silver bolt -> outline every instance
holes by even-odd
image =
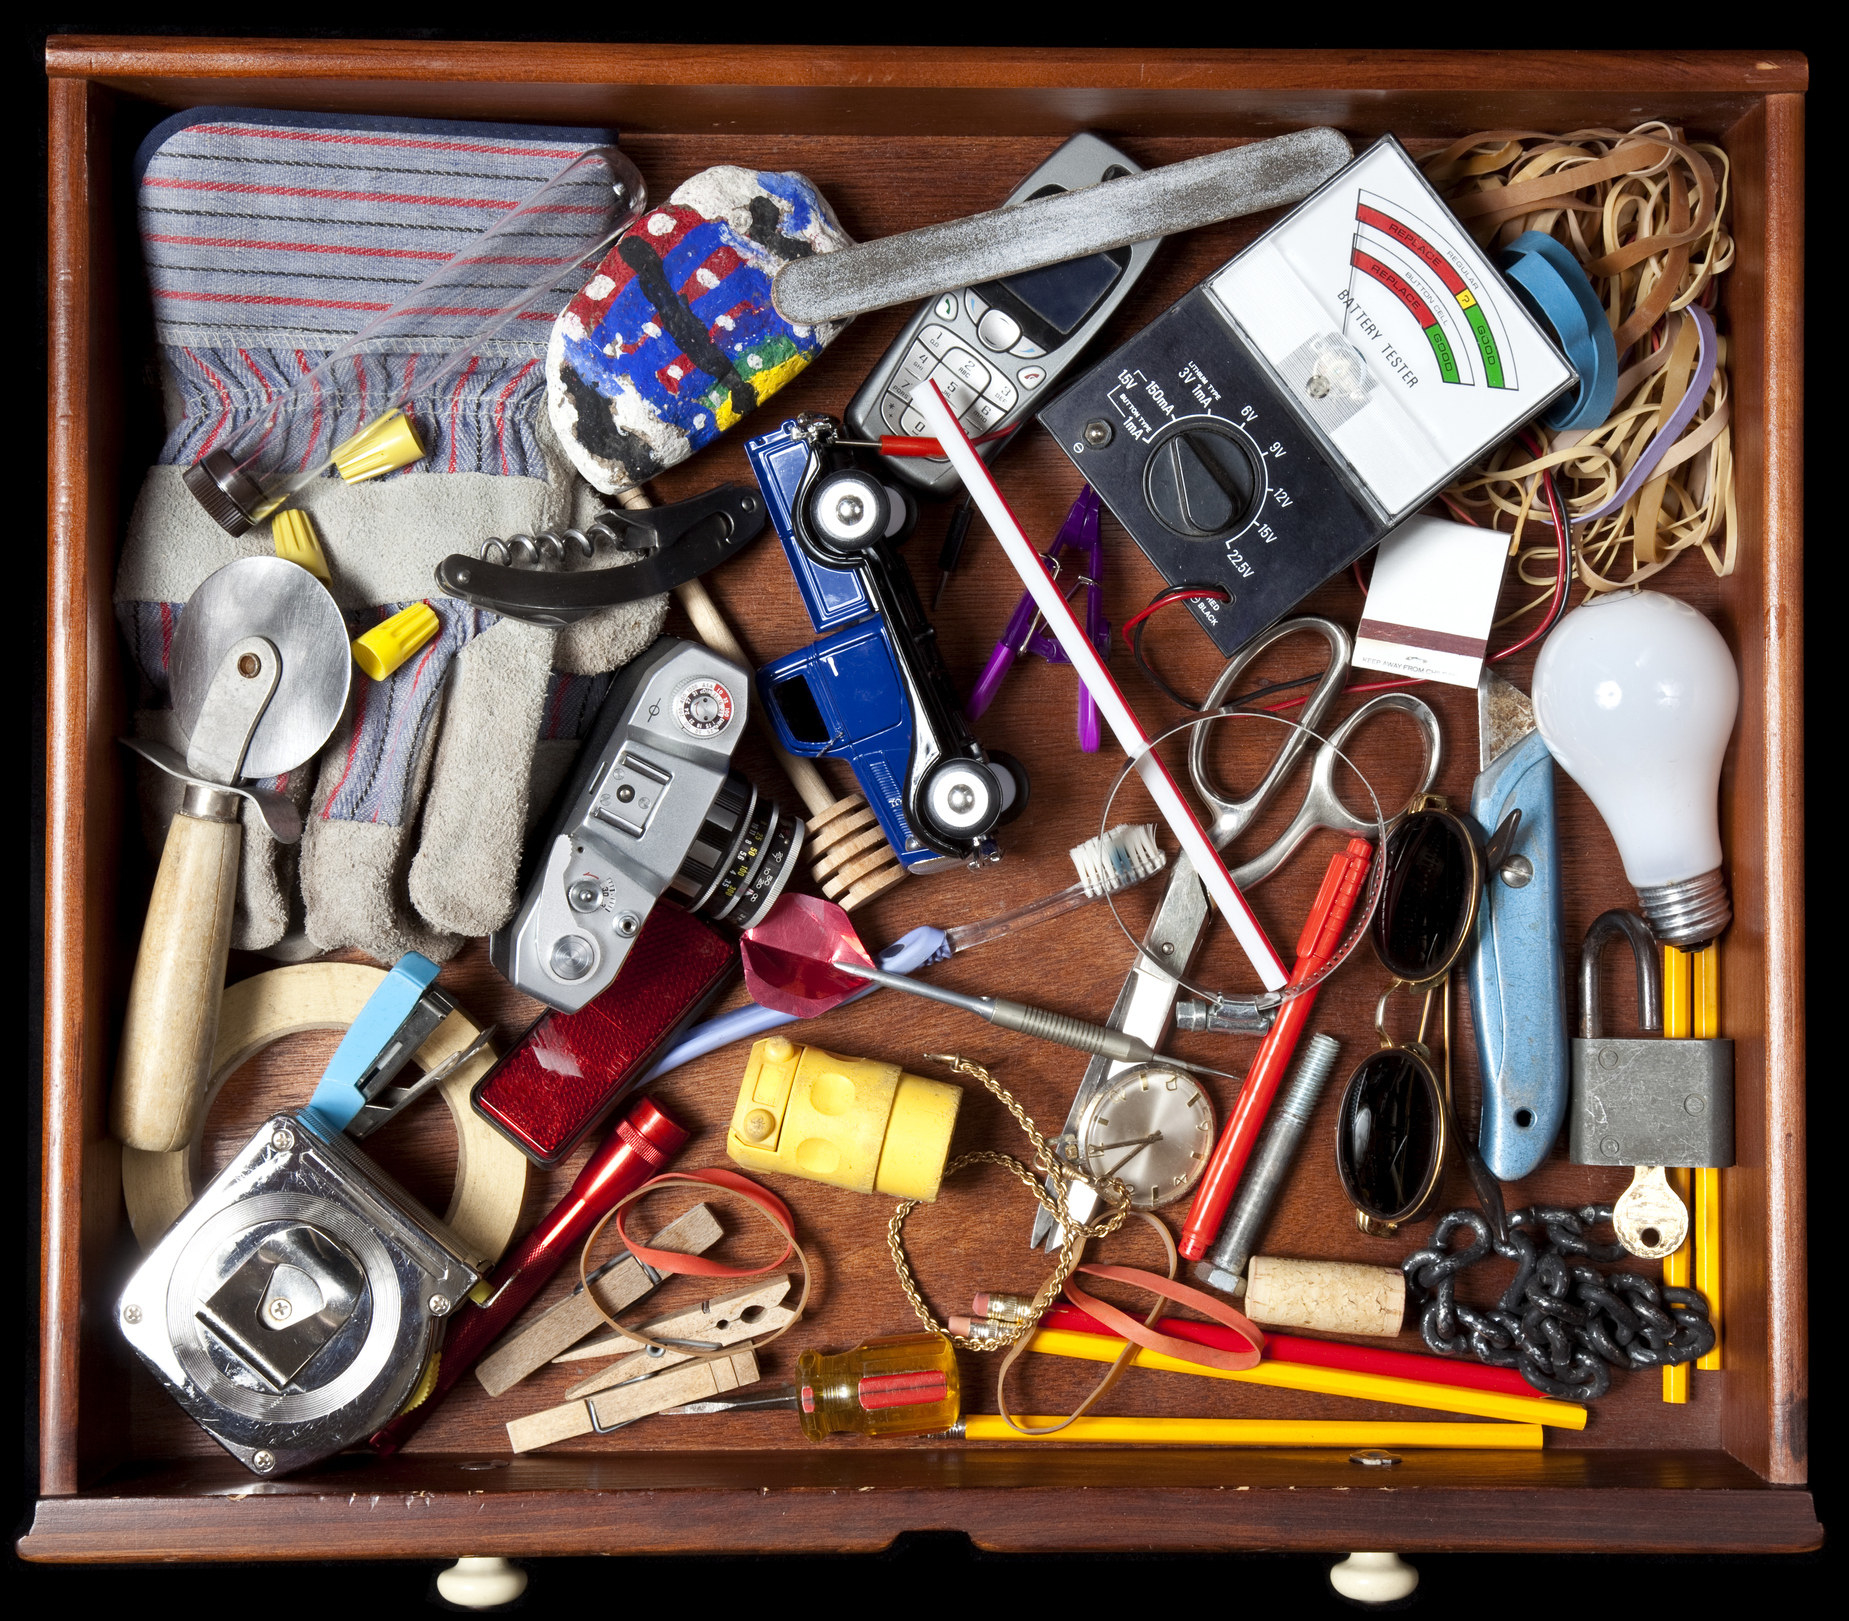
[[[1518,854],[1508,857],[1499,870],[1499,875],[1507,887],[1518,889],[1525,887],[1533,879],[1534,871],[1532,862],[1525,856]]]
[[[619,803],[627,804],[633,801],[635,797],[635,788],[629,784],[623,784],[616,789],[615,797]]]
[[[142,1311],[139,1305],[129,1304],[123,1310],[123,1320],[130,1324],[136,1324],[140,1322],[142,1317]]]
[[[1615,1156],[1619,1154],[1622,1146],[1619,1140],[1608,1136],[1601,1141],[1601,1151],[1609,1156]]]
[[[261,1473],[268,1473],[274,1469],[276,1461],[272,1453],[266,1449],[259,1449],[252,1454],[250,1460],[251,1467]]]
[[[1620,1057],[1614,1049],[1600,1049],[1598,1060],[1601,1067],[1609,1070],[1618,1067],[1620,1063]]]
[[[281,1323],[287,1320],[292,1314],[292,1303],[285,1297],[279,1296],[271,1301],[268,1308],[269,1315],[276,1323]]]
[[[277,1128],[272,1134],[270,1141],[271,1147],[279,1153],[287,1153],[293,1148],[295,1141],[295,1136],[291,1128],[285,1125]]]
[[[1115,434],[1112,426],[1106,419],[1094,419],[1086,424],[1082,432],[1085,444],[1094,449],[1106,447],[1112,440]]]
[[[952,810],[961,813],[969,811],[976,801],[973,790],[966,785],[960,784],[951,788],[947,796],[949,805]]]
[[[1160,947],[1161,954],[1165,956],[1173,956],[1175,949],[1174,943],[1171,941],[1163,941]]]
[[[569,886],[567,896],[569,905],[576,911],[585,912],[595,910],[601,905],[603,898],[601,886],[589,879],[579,879]]]
[[[1331,391],[1331,385],[1328,378],[1319,371],[1311,375],[1306,382],[1306,390],[1310,397],[1317,399],[1325,398]]]
[[[619,915],[615,924],[616,931],[626,938],[632,938],[638,933],[641,926],[641,921],[635,914],[626,912]]]
[[[840,497],[836,507],[836,516],[844,526],[851,526],[859,522],[865,511],[864,502],[858,497],[850,494]]]
[[[440,1294],[434,1294],[427,1300],[427,1306],[431,1315],[439,1317],[446,1315],[451,1309],[451,1302],[449,1298]]]
[[[1685,1098],[1684,1109],[1691,1116],[1699,1116],[1705,1110],[1705,1101],[1699,1094],[1691,1094]]]

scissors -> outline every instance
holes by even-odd
[[[1209,770],[1205,725],[1195,728],[1189,748],[1189,772],[1195,788],[1213,814],[1206,831],[1217,849],[1225,850],[1247,830],[1293,772],[1347,679],[1352,648],[1346,629],[1329,619],[1309,616],[1282,621],[1237,651],[1215,682],[1203,707],[1209,712],[1224,704],[1239,679],[1258,657],[1287,637],[1304,633],[1320,634],[1329,649],[1329,661],[1303,711],[1300,726],[1280,726],[1287,735],[1256,788],[1241,798],[1230,796]],[[1418,783],[1403,806],[1384,817],[1390,830],[1435,780],[1441,763],[1442,742],[1437,717],[1428,705],[1410,693],[1395,690],[1368,699],[1326,736],[1315,753],[1304,798],[1292,821],[1270,847],[1232,869],[1233,883],[1243,891],[1273,875],[1312,832],[1322,830],[1375,839],[1380,825],[1373,817],[1358,817],[1343,803],[1335,788],[1334,771],[1357,733],[1378,715],[1397,712],[1412,718],[1420,734],[1424,757]],[[1180,976],[1185,976],[1212,911],[1206,893],[1185,857],[1175,859],[1168,885],[1107,1024],[1158,1047],[1170,1024]],[[1097,1057],[1086,1068],[1058,1143],[1075,1144],[1079,1121],[1094,1095],[1128,1065]],[[1036,1210],[1031,1244],[1038,1248],[1058,1249],[1061,1225],[1042,1208]],[[1068,1210],[1075,1220],[1086,1223],[1094,1214],[1090,1187],[1075,1180],[1069,1185]]]

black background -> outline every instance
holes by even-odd
[[[887,43],[938,51],[1041,44],[1164,48],[1435,45],[1434,14],[1413,25],[1416,37],[1345,33],[1369,25],[1352,7],[1320,14],[1335,33],[1306,38],[1267,37],[1253,10],[1228,4],[1139,7],[891,7],[879,15],[785,4],[687,9],[674,27],[655,8],[608,7],[608,26],[585,29],[579,7],[542,10],[527,31],[495,26],[513,10],[480,11],[460,26],[400,28],[408,9],[380,7],[348,18],[327,7],[303,8],[271,26],[259,12],[193,7],[152,17],[126,8],[18,18],[4,35],[6,88],[16,131],[5,157],[21,238],[34,241],[29,273],[15,258],[12,339],[0,353],[0,390],[19,410],[8,442],[12,642],[24,667],[6,689],[10,707],[30,715],[31,747],[8,750],[30,785],[21,1064],[6,1147],[15,1160],[10,1329],[0,1341],[21,1365],[0,1454],[13,1459],[5,1587],[35,1615],[105,1606],[148,1616],[182,1606],[201,1616],[417,1613],[440,1608],[431,1561],[274,1565],[48,1566],[20,1562],[11,1544],[28,1527],[37,1478],[36,1312],[38,1296],[45,717],[44,489],[38,447],[46,389],[46,104],[42,48],[51,34],[761,43]],[[959,1533],[909,1534],[881,1555],[534,1560],[519,1610],[555,1613],[590,1605],[648,1608],[820,1607],[852,1621],[910,1608],[1019,1615],[1044,1606],[1062,1615],[1130,1607],[1159,1614],[1203,1604],[1292,1615],[1355,1611],[1327,1586],[1330,1556],[1289,1554],[1034,1556],[981,1554]],[[1842,1082],[1827,1021],[1842,964],[1841,765],[1828,741],[1838,725],[1835,619],[1849,600],[1841,527],[1820,502],[1807,514],[1807,743],[1807,748],[1808,1006],[1819,1011],[1820,1039],[1810,1047],[1811,1484],[1826,1534],[1836,1527],[1844,1470],[1836,1443],[1843,1379],[1835,1313],[1844,1213],[1830,1195],[1843,1145]],[[1439,1616],[1484,1607],[1499,1615],[1712,1615],[1772,1604],[1799,1611],[1841,1563],[1828,1546],[1818,1554],[1774,1558],[1608,1555],[1417,1555],[1422,1584],[1404,1607]],[[1811,66],[1809,196],[1826,202],[1808,217],[1808,284],[1823,290],[1838,248],[1831,109],[1840,53],[1793,35],[1795,13],[1657,9],[1658,31],[1623,39],[1606,30],[1634,25],[1624,12],[1514,9],[1477,6],[1465,46],[1633,47],[1639,51],[1729,45],[1808,50]],[[1839,455],[1843,361],[1827,315],[1808,330],[1809,466]],[[1744,35],[1771,22],[1779,37]],[[1088,1511],[1109,1514],[1106,1491]]]

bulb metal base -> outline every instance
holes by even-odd
[[[1658,886],[1637,888],[1637,896],[1646,919],[1661,943],[1689,951],[1716,939],[1730,923],[1732,915],[1724,870],[1717,868],[1692,878]]]

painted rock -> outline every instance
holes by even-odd
[[[825,199],[805,176],[718,165],[693,177],[626,231],[554,325],[547,357],[548,405],[553,425],[575,466],[590,483],[608,495],[632,487],[693,454],[791,380],[844,329],[846,321],[807,327],[783,321],[771,303],[771,281],[784,262],[850,245]]]

